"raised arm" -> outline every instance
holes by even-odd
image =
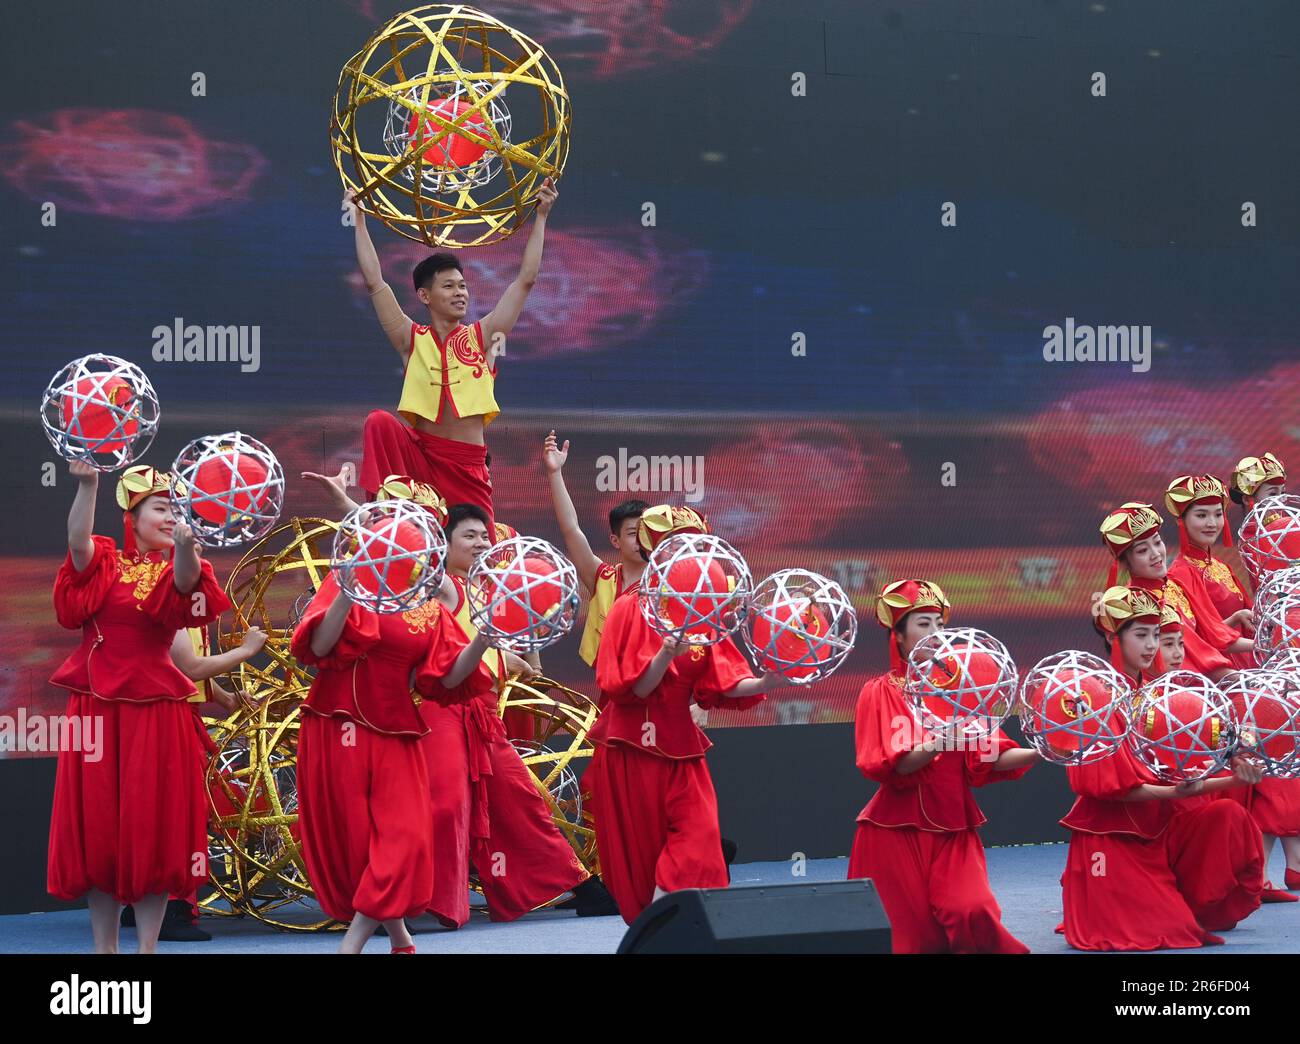
[[[479,323],[489,364],[494,365],[502,349],[503,338],[512,330],[522,311],[525,301],[539,274],[543,251],[546,220],[559,194],[552,180],[548,177],[539,189],[538,200],[533,227],[526,245],[518,274],[502,295],[495,308],[481,319]]]
[[[355,191],[350,189],[345,193],[344,202],[354,219],[356,253],[359,267],[384,332],[404,362],[409,355],[412,320],[404,313],[393,292],[384,280],[378,257],[368,232],[364,212],[354,203]]]
[[[68,517],[68,545],[74,567],[79,573],[88,566],[94,556],[94,546],[91,538],[93,530],[95,503],[98,485],[98,472],[90,465],[82,461],[72,461],[69,467],[70,474],[77,480],[78,486]]]
[[[342,465],[337,475],[332,476],[306,471],[301,472],[300,477],[314,481],[323,487],[330,498],[332,506],[341,518],[353,511],[359,506],[348,494],[349,485],[355,478],[355,467],[350,461]]]
[[[551,430],[544,441],[543,454],[543,464],[547,477],[557,521],[564,541],[566,553],[575,566],[581,583],[589,595],[594,593],[597,574],[602,562],[594,553],[588,540],[579,525],[576,511],[564,481],[562,468],[567,459],[570,443],[566,440],[561,449],[557,444],[555,431]]]

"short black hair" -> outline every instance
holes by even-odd
[[[478,505],[466,503],[459,503],[449,507],[447,515],[447,521],[444,527],[445,532],[449,538],[458,526],[468,520],[476,520],[482,522],[488,530],[489,538],[493,536],[491,520],[487,512]]]
[[[608,514],[608,519],[611,533],[617,535],[625,521],[634,518],[640,518],[648,509],[650,505],[645,501],[637,499],[629,499],[615,506]]]
[[[416,290],[427,287],[441,271],[454,268],[463,274],[462,266],[458,260],[452,253],[440,252],[431,255],[415,266],[412,272],[412,281]]]

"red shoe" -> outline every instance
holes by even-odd
[[[1225,945],[1225,941],[1221,936],[1211,933],[1206,932],[1203,942],[1204,946],[1220,946]]]
[[[393,954],[416,954],[416,946],[414,944],[404,947],[393,947],[390,952]]]
[[[1261,894],[1261,903],[1290,903],[1300,901],[1300,897],[1292,894],[1290,892],[1278,889],[1268,883],[1265,886]]]
[[[1300,871],[1293,870],[1289,867],[1285,869],[1284,881],[1287,889],[1300,889]]]

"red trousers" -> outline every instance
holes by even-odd
[[[867,821],[859,821],[849,864],[848,878],[872,878],[891,924],[893,953],[1029,953],[1028,948],[1005,929],[1001,922],[1001,912],[989,884],[983,846],[976,829],[947,832],[930,832],[911,827],[885,828]]]
[[[1266,779],[1257,784],[1234,788],[1225,792],[1228,797],[1245,807],[1261,832],[1279,837],[1300,836],[1300,780]]]
[[[47,892],[60,899],[75,900],[94,888],[130,905],[150,895],[189,895],[208,876],[207,797],[197,766],[202,756],[191,709],[185,701],[115,702],[71,692],[65,714],[103,723],[98,750],[59,751],[48,849]]]
[[[722,888],[730,882],[722,854],[716,795],[704,758],[668,759],[620,744],[598,745],[584,779],[590,778],[594,809],[595,832],[602,879],[629,925],[653,900],[656,887],[668,892],[688,888]]]
[[[363,460],[358,482],[370,498],[390,474],[401,474],[431,484],[450,506],[460,503],[476,504],[493,517],[491,481],[486,463],[486,447],[445,438],[415,429],[393,414],[383,411],[372,411],[365,420],[363,431]],[[489,523],[489,537],[493,529]]]
[[[429,908],[445,925],[460,927],[469,917],[468,882],[470,865],[476,869],[492,921],[511,921],[574,888],[589,876],[554,821],[534,777],[507,738],[501,722],[483,700],[444,708],[429,700],[419,708],[430,733],[420,741],[426,759],[431,796],[432,837],[435,862],[433,896]]]
[[[379,734],[346,719],[307,713],[302,714],[297,766],[302,848],[310,881],[323,910],[332,918],[347,923],[358,913],[380,921],[419,916],[427,909],[433,886],[433,861],[428,826],[430,811],[426,766],[420,738]]]
[[[1062,877],[1065,936],[1071,947],[1086,950],[1149,950],[1203,946],[1208,933],[1230,929],[1259,906],[1264,877],[1260,833],[1241,806],[1230,800],[1214,800],[1177,812],[1159,837],[1148,841],[1131,835],[1072,833],[1066,869]]]

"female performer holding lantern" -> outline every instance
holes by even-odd
[[[745,709],[761,701],[765,690],[791,683],[775,672],[756,678],[730,636],[707,646],[660,635],[643,616],[637,590],[617,596],[606,617],[595,665],[603,708],[589,736],[597,748],[588,771],[593,777],[596,840],[603,877],[625,921],[630,923],[655,899],[677,889],[726,887],[729,877],[722,850],[715,791],[704,758],[711,743],[691,718],[691,705]],[[642,528],[652,549],[675,532],[671,526],[654,531]],[[699,516],[682,514],[684,532],[699,533]]]
[[[96,952],[117,952],[119,905],[135,906],[140,953],[154,951],[169,894],[186,895],[207,876],[207,796],[197,766],[203,753],[188,702],[196,687],[172,662],[169,651],[178,630],[211,622],[231,606],[186,525],[174,523],[169,504],[171,476],[142,465],[128,468],[117,482],[117,503],[123,510],[123,548],[110,538],[91,534],[98,474],[90,465],[76,461],[69,466],[79,485],[68,520],[68,555],[54,582],[56,616],[63,627],[83,629],[83,645],[58,668],[50,682],[70,690],[67,714],[71,720],[104,722],[101,751],[60,750],[50,832],[47,889],[65,901],[87,896]]]
[[[1161,518],[1151,505],[1131,501],[1107,515],[1100,528],[1103,540],[1113,556],[1107,587],[1115,586],[1120,566],[1128,571],[1131,585],[1151,592],[1159,603],[1172,605],[1179,613],[1184,625],[1183,634],[1186,667],[1217,681],[1234,670],[1230,655],[1249,652],[1254,644],[1225,624],[1211,601],[1199,572],[1187,571],[1178,579],[1170,576],[1165,559],[1165,545],[1160,534]]]
[[[422,740],[430,733],[410,689],[438,704],[471,702],[493,685],[481,661],[488,644],[482,638],[468,639],[445,607],[432,599],[401,612],[376,612],[343,594],[333,571],[325,579],[293,635],[292,652],[300,661],[319,667],[301,717],[298,766],[303,850],[310,878],[322,907],[332,918],[350,923],[339,952],[358,953],[379,923],[384,923],[395,954],[415,952],[403,918],[418,916],[428,908],[434,890],[430,790]]]
[[[1083,950],[1148,950],[1222,944],[1216,932],[1229,929],[1258,907],[1263,883],[1263,856],[1258,830],[1235,801],[1209,800],[1210,795],[1259,780],[1260,772],[1243,758],[1233,759],[1233,775],[1173,785],[1164,785],[1123,743],[1109,758],[1066,769],[1070,784],[1078,799],[1060,823],[1072,831],[1066,868],[1062,877],[1064,912],[1063,930],[1070,945]],[[1161,628],[1161,606],[1146,588],[1115,586],[1104,592],[1095,608],[1095,621],[1111,643],[1130,682],[1140,685],[1156,659]]]
[[[954,952],[1027,953],[1029,949],[1006,930],[989,884],[982,843],[976,829],[986,821],[970,793],[972,787],[1021,777],[1039,758],[1033,750],[1020,748],[999,731],[971,750],[953,750],[924,734],[902,692],[907,659],[918,641],[946,625],[951,606],[937,584],[923,580],[899,580],[886,586],[876,600],[878,623],[890,629],[890,672],[865,684],[859,696],[856,714],[857,765],[864,775],[882,786],[860,814],[848,872],[849,878],[872,878],[890,920],[894,953]]]

